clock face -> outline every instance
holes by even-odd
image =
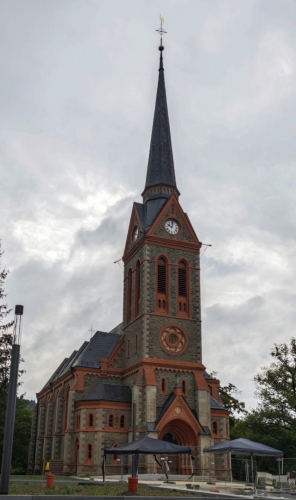
[[[132,239],[133,243],[134,242],[137,240],[139,232],[138,226],[135,226],[133,230]]]
[[[170,234],[172,234],[174,235],[178,233],[179,229],[178,223],[176,221],[172,220],[168,220],[167,222],[166,220],[165,227],[166,231]]]

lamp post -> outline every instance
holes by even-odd
[[[12,346],[11,359],[9,383],[6,416],[4,439],[3,447],[2,464],[0,488],[0,494],[8,495],[9,491],[9,483],[11,463],[15,415],[17,387],[20,353],[21,333],[22,324],[23,306],[21,305],[15,305],[15,314],[13,334],[13,342]]]

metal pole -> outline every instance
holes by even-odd
[[[10,475],[13,440],[16,402],[18,374],[20,353],[21,322],[23,311],[23,306],[17,305],[15,308],[15,315],[13,337],[13,343],[12,347],[9,384],[5,427],[3,448],[2,463],[0,490],[0,494],[8,495],[9,491],[9,481]]]
[[[132,435],[132,441],[134,442],[136,439],[136,404],[133,400],[132,409],[133,422]],[[136,464],[135,455],[133,455],[132,458],[132,477],[137,477],[136,470]]]

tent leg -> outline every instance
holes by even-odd
[[[251,454],[251,465],[252,481],[252,486],[253,490],[255,490],[254,477],[253,461],[253,454]]]
[[[232,465],[231,454],[231,450],[229,453],[229,457],[230,471],[230,476],[231,488],[232,490],[232,479],[233,481],[232,474]]]

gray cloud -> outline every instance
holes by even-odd
[[[139,201],[145,181],[157,81],[158,53],[155,31],[158,21],[154,4],[140,0],[102,0],[46,2],[3,0],[0,9],[0,51],[2,64],[0,102],[1,238],[5,253],[2,264],[10,268],[6,288],[9,304],[21,302],[25,305],[24,330],[22,351],[25,361],[24,389],[30,398],[42,386],[60,361],[89,337],[90,325],[102,330],[110,330],[122,318],[122,269],[112,263],[122,256],[133,201]],[[223,383],[234,382],[243,392],[242,396],[249,405],[254,405],[252,376],[268,361],[268,353],[274,342],[285,342],[294,334],[295,314],[295,187],[296,37],[295,32],[296,4],[290,0],[270,1],[173,1],[161,0],[159,7],[166,20],[165,71],[177,182],[182,195],[180,201],[191,220],[201,241],[213,244],[202,257],[203,360],[209,371],[218,370]]]

